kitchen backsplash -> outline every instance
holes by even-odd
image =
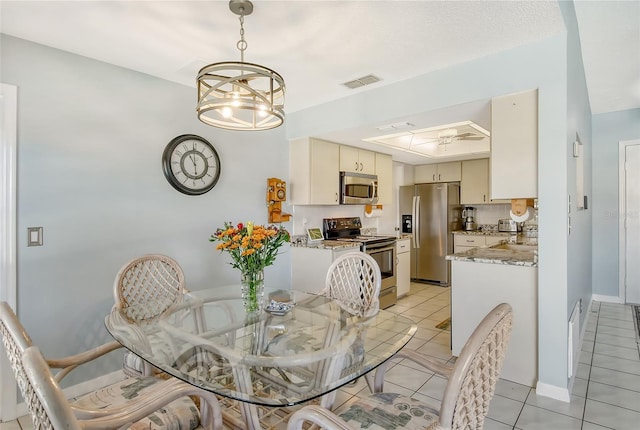
[[[511,208],[510,204],[490,204],[486,205],[478,205],[474,206],[476,209],[476,222],[479,226],[484,224],[489,225],[497,225],[497,219],[510,218],[510,212]],[[525,225],[537,225],[537,209],[536,209],[529,220],[525,222]]]
[[[286,209],[292,213],[292,235],[306,235],[306,229],[314,227],[322,228],[322,218],[353,217],[361,217],[363,230],[373,229],[380,234],[393,235],[399,225],[397,209],[392,206],[384,206],[381,216],[368,218],[364,212],[364,206],[356,205],[337,205],[317,206],[296,205]],[[507,204],[488,204],[486,205],[476,205],[476,222],[478,226],[486,225],[490,228],[494,225],[496,230],[498,221],[502,218],[510,218],[511,205]],[[525,222],[525,228],[537,230],[537,210],[534,210],[532,218]]]

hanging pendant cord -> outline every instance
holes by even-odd
[[[246,49],[248,44],[247,43],[244,38],[244,26],[243,28],[244,20],[244,15],[242,10],[239,20],[240,20],[240,39],[237,43],[237,47],[240,51],[241,55],[241,62],[245,63],[244,62],[244,52]]]

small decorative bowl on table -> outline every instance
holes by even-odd
[[[266,311],[273,315],[282,316],[289,312],[296,305],[293,303],[285,303],[274,300],[271,300],[265,308]]]

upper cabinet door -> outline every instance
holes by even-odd
[[[485,159],[466,160],[462,162],[462,171],[460,193],[460,204],[484,204],[489,203],[489,161],[486,157]]]
[[[378,198],[379,196],[378,204],[385,205],[391,205],[393,202],[393,175],[392,156],[390,155],[379,153],[375,153],[375,173],[378,178]]]
[[[334,143],[317,139],[301,138],[290,141],[290,180],[289,191],[291,204],[296,205],[314,204],[319,205],[337,205],[339,193],[339,145]]]
[[[340,171],[352,172],[368,174],[375,174],[375,152],[348,146],[340,145]]]
[[[492,117],[491,136],[491,166],[490,170],[491,198],[496,199],[537,198],[537,177],[538,165],[537,161],[538,135],[538,90],[531,90],[524,92],[493,98],[491,106]]]
[[[376,174],[376,153],[372,151],[364,150],[360,149],[358,152],[359,161],[361,170],[360,169],[360,173],[369,174]]]
[[[417,183],[452,182],[456,182],[461,180],[461,162],[457,161],[455,162],[451,162],[435,164],[419,165],[414,167],[414,182]]]
[[[340,145],[339,152],[340,167],[340,171],[351,172],[360,172],[360,167],[359,163],[358,150],[357,148],[348,146]]]
[[[455,162],[439,163],[437,166],[437,182],[452,182],[461,181],[461,164],[460,160]]]
[[[416,184],[421,183],[432,183],[437,182],[437,177],[438,173],[437,164],[427,164],[425,165],[418,165],[414,167],[414,181]]]

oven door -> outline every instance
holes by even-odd
[[[396,260],[395,253],[396,251],[395,242],[391,242],[393,243],[380,246],[372,245],[364,245],[362,250],[375,259],[380,269],[381,273],[380,308],[384,309],[396,303],[397,298],[396,287]]]

